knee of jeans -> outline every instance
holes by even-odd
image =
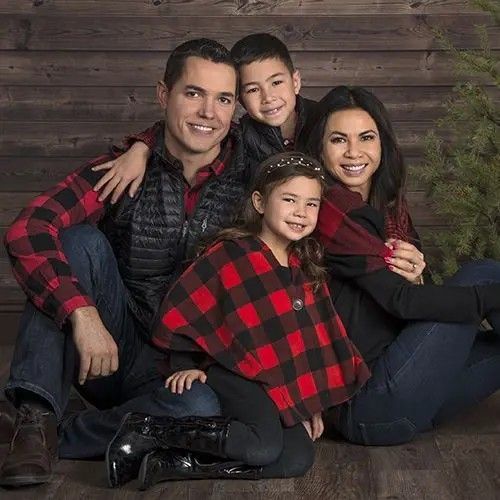
[[[77,267],[79,263],[86,260],[89,256],[93,259],[101,259],[111,253],[112,255],[112,249],[105,235],[96,227],[89,224],[81,224],[65,229],[61,235],[61,240],[65,254],[73,268]]]
[[[455,285],[472,285],[479,284],[482,282],[500,281],[500,262],[490,259],[482,259],[480,260],[476,260],[465,263],[450,279],[445,282],[446,284]]]
[[[219,416],[221,413],[220,403],[216,394],[211,387],[205,384],[195,381],[192,385],[191,389],[184,391],[182,395],[174,395],[167,389],[161,388],[156,391],[156,395],[157,405],[165,407],[165,414],[174,415],[179,418],[185,416],[200,416],[204,417],[213,416]],[[175,406],[175,412],[171,411]]]

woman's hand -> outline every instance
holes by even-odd
[[[400,275],[410,282],[415,284],[419,284],[423,283],[423,278],[422,273],[426,266],[424,255],[413,244],[400,240],[390,239],[386,241],[386,245],[393,250],[392,257],[388,257],[385,259],[388,264],[390,270]]]
[[[311,439],[314,441],[319,438],[322,434],[324,430],[324,424],[322,418],[321,413],[317,413],[309,420],[303,421],[302,423],[304,426]]]
[[[165,387],[170,389],[172,393],[182,394],[184,390],[190,390],[194,381],[199,380],[201,383],[205,383],[207,379],[205,372],[197,369],[192,369],[188,370],[184,370],[176,372],[167,378],[165,382]]]
[[[129,150],[117,158],[92,168],[93,171],[108,170],[92,189],[95,191],[102,191],[99,196],[98,200],[102,202],[111,194],[111,204],[116,203],[128,186],[128,196],[133,197],[143,180],[150,151],[147,145],[139,141],[133,144]]]

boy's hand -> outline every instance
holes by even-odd
[[[111,204],[115,204],[129,185],[128,193],[130,197],[134,196],[143,180],[150,151],[147,145],[139,141],[132,145],[130,149],[116,159],[91,168],[95,171],[108,170],[92,189],[96,191],[102,190],[98,199],[101,203],[111,194]]]
[[[424,256],[413,244],[400,240],[392,239],[386,240],[386,245],[393,250],[392,257],[385,260],[390,266],[390,270],[400,275],[408,281],[412,283],[417,284],[422,282],[422,274],[426,264]]]
[[[170,389],[172,393],[182,394],[185,389],[190,391],[192,384],[195,380],[199,380],[201,383],[205,383],[207,379],[205,372],[197,369],[193,369],[189,370],[184,370],[176,372],[166,379],[165,383],[165,387]]]

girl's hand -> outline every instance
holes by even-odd
[[[324,429],[324,424],[323,422],[321,413],[318,413],[314,414],[311,420],[312,436],[312,440],[314,441],[320,437],[323,433]]]
[[[128,193],[130,197],[134,196],[143,180],[150,151],[147,145],[139,141],[133,144],[129,150],[117,158],[92,168],[93,171],[108,170],[104,176],[98,181],[92,190],[99,191],[102,189],[98,200],[102,202],[112,193],[111,204],[114,204],[121,196],[126,188],[129,186]]]
[[[388,239],[385,244],[394,251],[392,257],[385,258],[390,270],[400,275],[410,282],[416,284],[423,283],[423,278],[422,274],[426,264],[423,253],[418,250],[413,244],[400,240],[392,239]]]
[[[199,380],[201,383],[205,383],[207,379],[205,372],[197,369],[193,369],[189,370],[184,370],[176,372],[166,379],[165,383],[165,387],[170,389],[172,393],[182,394],[185,389],[190,391],[192,384],[195,380]]]
[[[313,417],[309,420],[303,421],[302,423],[304,426],[311,439],[314,441],[319,438],[322,434],[324,430],[324,426],[322,418],[321,413],[313,414]]]

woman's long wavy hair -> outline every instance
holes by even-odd
[[[287,181],[296,177],[304,177],[317,180],[321,186],[322,194],[325,188],[324,177],[324,169],[318,161],[299,152],[288,152],[275,154],[260,164],[252,187],[251,192],[259,191],[265,203],[274,189]],[[321,245],[315,238],[309,236],[289,244],[289,252],[295,254],[300,260],[302,270],[310,281],[314,291],[318,289],[326,279],[326,271],[322,265],[323,255],[323,249]],[[248,196],[242,211],[238,226],[223,230],[215,237],[215,241],[238,239],[249,236],[258,236],[262,229],[262,215],[258,213],[252,202],[251,196]]]
[[[303,135],[306,143],[302,145],[309,155],[323,163],[323,144],[326,125],[329,118],[335,112],[350,109],[362,109],[370,115],[377,125],[381,143],[381,161],[379,167],[373,176],[369,196],[368,203],[384,213],[388,212],[397,217],[404,205],[404,200],[406,177],[406,169],[401,151],[396,139],[387,110],[379,99],[369,91],[361,87],[338,86],[334,88],[324,96],[318,104],[316,112],[306,125]]]

